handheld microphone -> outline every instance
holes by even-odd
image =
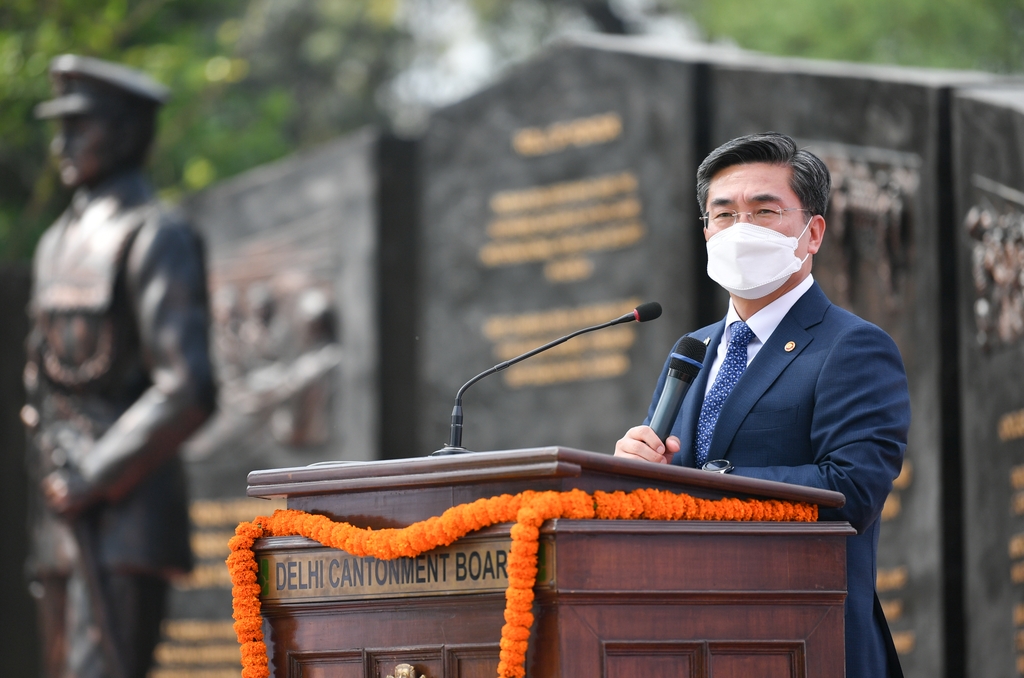
[[[554,347],[582,334],[628,322],[645,322],[656,319],[662,315],[662,306],[656,302],[645,302],[632,311],[606,323],[578,330],[492,367],[469,380],[458,391],[451,417],[451,425],[449,441],[445,447],[434,452],[430,456],[448,455],[465,453],[469,451],[462,446],[463,414],[462,407],[462,396],[471,385],[484,378],[544,351]]]
[[[662,442],[666,440],[674,424],[683,400],[692,382],[702,367],[707,348],[703,341],[685,335],[678,341],[673,349],[664,386],[650,423],[651,427]]]

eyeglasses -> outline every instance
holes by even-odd
[[[747,216],[752,224],[763,227],[774,228],[781,225],[784,213],[794,211],[808,212],[803,208],[782,208],[775,206],[766,206],[750,212],[739,212],[732,210],[718,210],[706,213],[701,217],[705,227],[711,225],[719,229],[731,227],[740,220],[740,217]]]

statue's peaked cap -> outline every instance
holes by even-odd
[[[35,112],[37,118],[49,118],[90,113],[102,108],[105,99],[128,96],[150,102],[156,105],[166,103],[171,90],[140,71],[115,63],[95,58],[69,54],[56,56],[50,63],[50,74],[56,98],[36,105]]]

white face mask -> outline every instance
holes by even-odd
[[[794,255],[800,240],[809,227],[810,219],[798,237],[789,237],[770,229],[747,223],[739,222],[717,233],[707,241],[708,263],[707,270],[709,277],[733,295],[746,299],[758,299],[768,295],[780,288],[792,274],[800,270],[809,255],[800,260]]]

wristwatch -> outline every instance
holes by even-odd
[[[725,459],[719,459],[717,460],[711,460],[707,462],[702,466],[702,470],[711,472],[724,474],[729,472],[734,469],[733,463]]]

